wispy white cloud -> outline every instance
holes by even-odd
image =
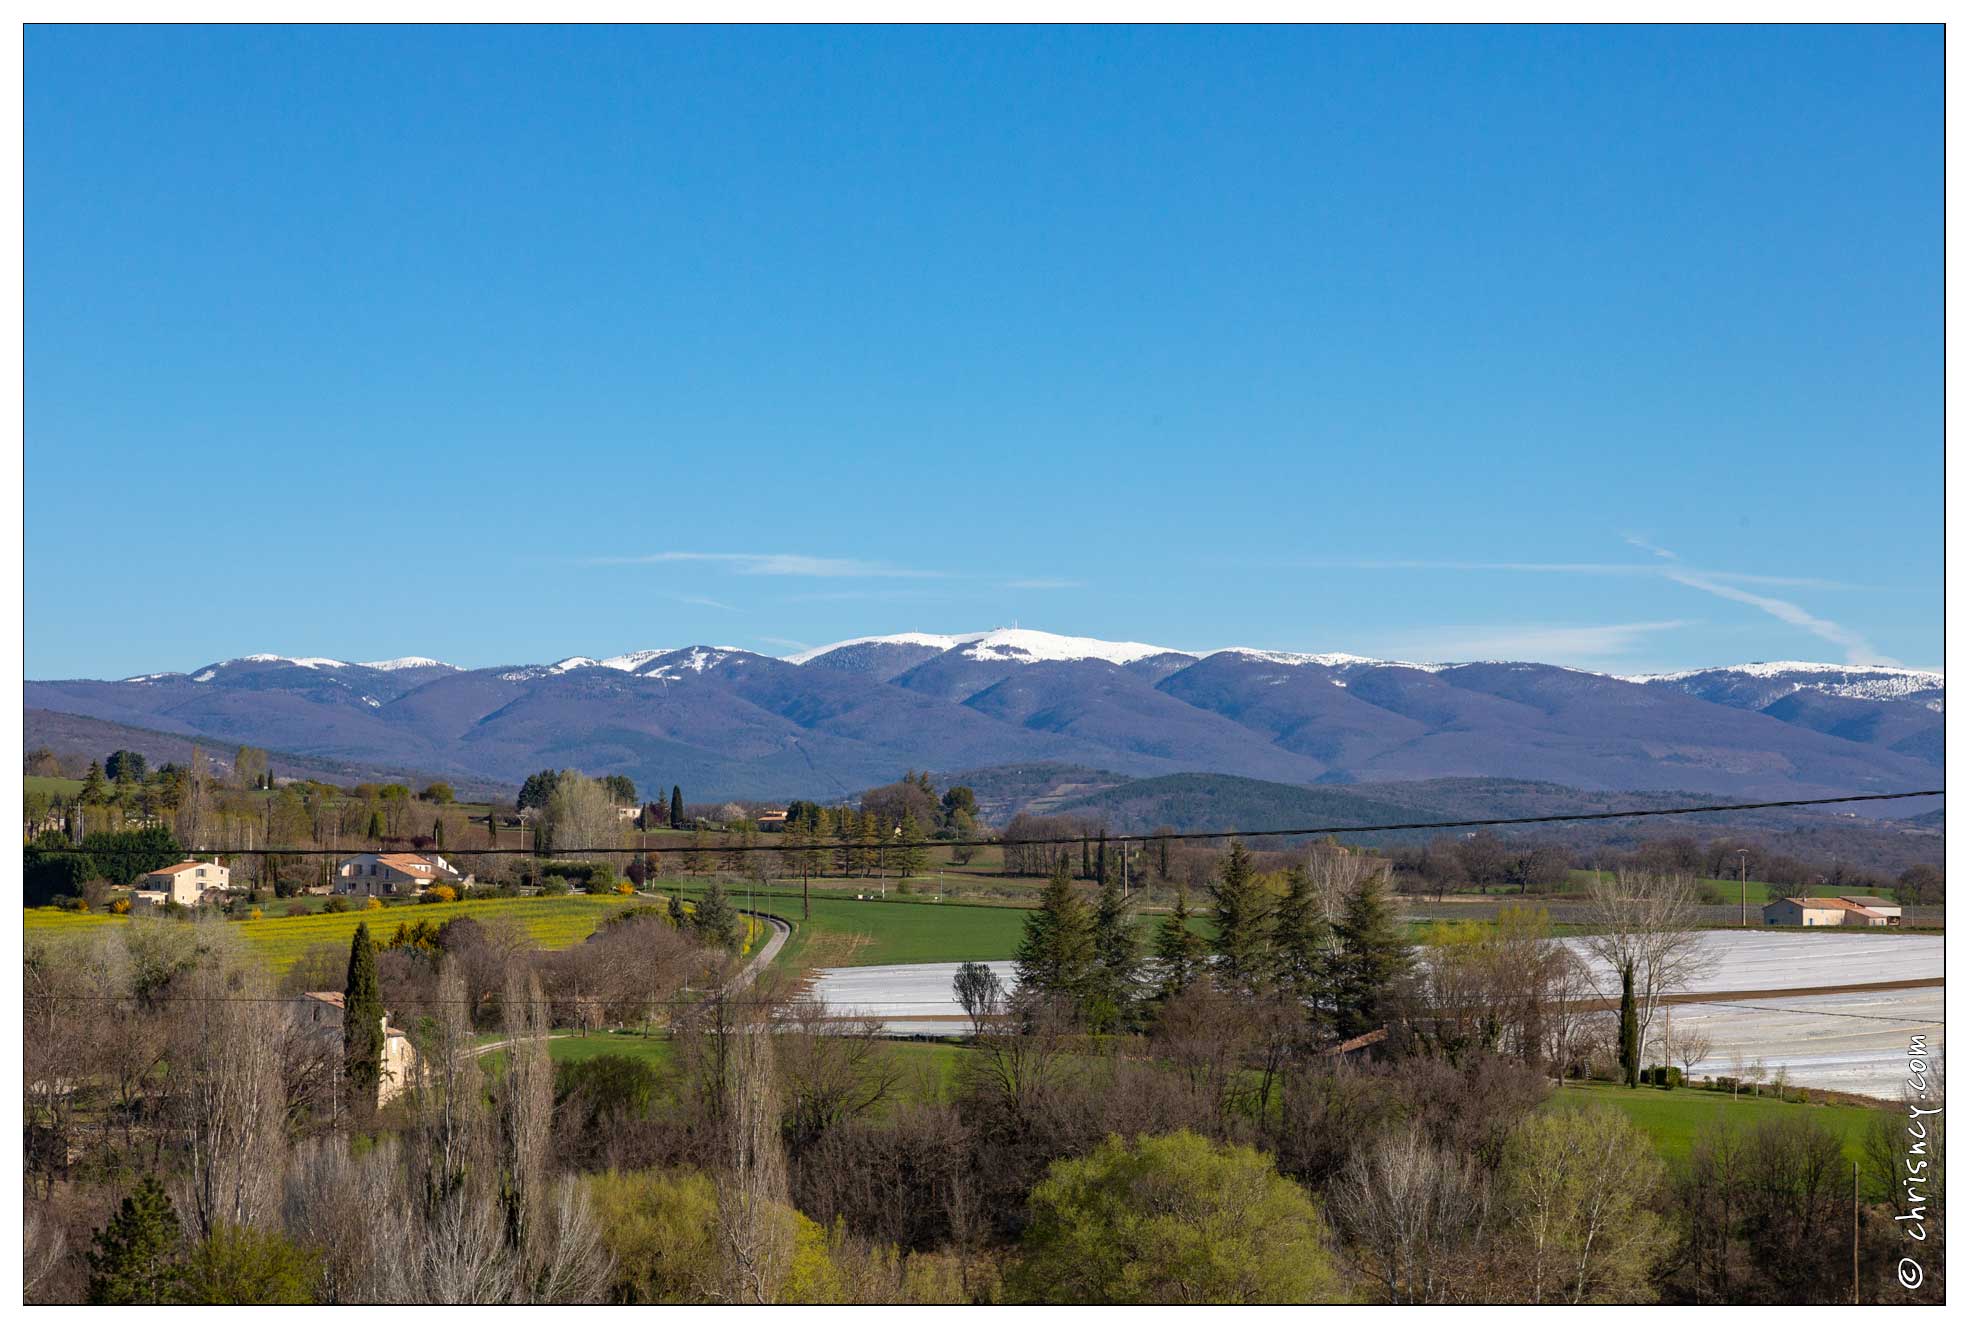
[[[715,564],[737,575],[819,578],[902,578],[917,579],[940,578],[952,575],[941,571],[899,567],[878,561],[796,553],[729,553],[686,551],[663,551],[649,554],[592,557],[580,561],[588,566],[631,566],[685,563]]]
[[[1002,590],[1060,590],[1081,588],[1085,583],[1076,579],[1060,577],[1030,577],[1012,579],[999,584]]]
[[[1300,561],[1291,566],[1365,570],[1415,570],[1497,572],[1566,575],[1662,577],[1668,574],[1663,563],[1536,562],[1402,559],[1336,559]],[[1701,575],[1740,584],[1827,590],[1861,590],[1851,584],[1816,578],[1781,576],[1703,569]]]
[[[1815,615],[1793,602],[1775,597],[1757,594],[1737,586],[1732,586],[1698,573],[1670,571],[1665,575],[1676,583],[1732,601],[1752,606],[1787,624],[1800,628],[1844,649],[1848,664],[1898,665],[1898,661],[1880,654],[1864,635],[1835,622]]]
[[[1800,628],[1845,650],[1847,663],[1897,665],[1897,661],[1881,655],[1864,635],[1833,621],[1814,614],[1792,601],[1755,593],[1733,584],[1730,575],[1685,568],[1675,552],[1652,544],[1629,534],[1626,539],[1629,544],[1655,554],[1662,562],[1654,566],[1659,574],[1676,583],[1730,601],[1751,606],[1789,625]]]
[[[706,607],[728,612],[744,612],[738,607],[706,596],[694,595],[678,595],[671,597],[678,603],[690,606]]]
[[[1386,640],[1383,650],[1393,656],[1424,661],[1483,660],[1536,660],[1580,666],[1616,663],[1630,656],[1655,635],[1697,625],[1699,620],[1675,619],[1599,625],[1556,625],[1542,624],[1449,626],[1396,635]]]

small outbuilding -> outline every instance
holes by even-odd
[[[1886,915],[1853,900],[1833,897],[1789,897],[1768,903],[1763,910],[1764,926],[1830,927],[1851,926],[1886,926],[1890,920]]]

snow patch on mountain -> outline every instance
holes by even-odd
[[[1311,654],[1243,647],[1231,647],[1215,651],[1210,655],[1233,655],[1275,664],[1294,666],[1312,665],[1331,668],[1372,667],[1440,668],[1441,666],[1419,665],[1407,662],[1374,658],[1344,653],[1321,653]]]
[[[1705,684],[1735,679],[1760,681],[1767,686],[1764,706],[1800,690],[1854,699],[1880,701],[1895,700],[1945,688],[1944,671],[1910,669],[1893,666],[1846,665],[1804,661],[1775,661],[1651,674],[1616,676],[1633,683],[1672,686],[1692,693]]]
[[[682,658],[669,660],[647,671],[643,677],[663,679],[676,677],[685,672],[700,673],[729,659],[734,659],[742,666],[748,653],[734,647],[724,646],[707,648],[699,646],[669,653]]]
[[[289,657],[271,653],[257,653],[222,662],[226,664],[249,663],[286,663],[309,669],[338,668],[348,667],[348,662],[322,657]]]
[[[359,667],[386,672],[433,667],[457,670],[459,667],[428,657],[409,656],[379,661],[359,662]]]
[[[962,652],[965,657],[976,660],[1024,663],[1094,660],[1123,665],[1154,656],[1168,654],[1191,654],[1166,647],[1136,642],[1116,642],[1090,638],[1063,636],[1034,630],[1001,628],[974,639]]]
[[[989,634],[983,632],[953,635],[905,632],[894,634],[854,637],[781,657],[787,663],[802,665],[836,650],[852,646],[868,644],[899,644],[932,647],[940,651],[948,651],[962,645],[978,641]]]
[[[672,653],[678,648],[659,648],[633,651],[605,658],[598,662],[599,666],[634,673],[642,666],[653,660]]]

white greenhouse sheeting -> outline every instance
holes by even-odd
[[[1763,1063],[1768,1074],[1782,1065],[1791,1084],[1897,1098],[1909,1033],[1924,1032],[1939,1056],[1944,990],[1934,987],[1893,991],[1747,999],[1724,1006],[1679,1004],[1669,1009],[1673,1024],[1706,1032],[1715,1046],[1709,1058],[1695,1066],[1696,1074],[1731,1074],[1734,1054]],[[1699,939],[1707,969],[1682,989],[1694,993],[1763,991],[1941,977],[1944,947],[1940,936],[1736,932],[1704,932]],[[934,963],[824,969],[818,972],[814,994],[840,1014],[880,1018],[888,1033],[964,1033],[968,1025],[951,989],[958,964]],[[1016,985],[1011,961],[992,961],[990,967],[1008,992]]]

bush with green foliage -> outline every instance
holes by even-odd
[[[314,1303],[322,1279],[323,1263],[319,1255],[298,1246],[282,1234],[222,1224],[194,1248],[182,1269],[178,1298],[189,1305],[290,1305]]]
[[[1007,1293],[1016,1300],[1060,1304],[1303,1304],[1341,1301],[1346,1291],[1326,1247],[1326,1227],[1307,1191],[1277,1173],[1269,1157],[1246,1146],[1214,1143],[1187,1130],[1128,1143],[1112,1136],[1089,1157],[1056,1161],[1030,1197],[1031,1220],[1018,1262],[1007,1278]]]

